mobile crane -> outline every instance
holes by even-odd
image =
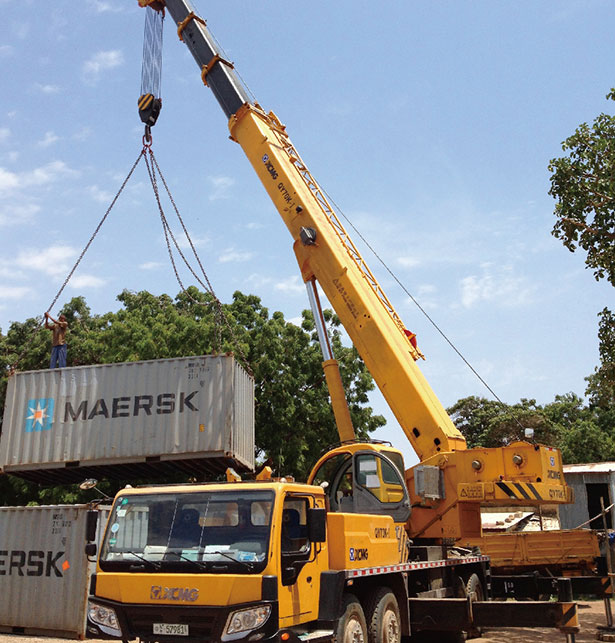
[[[559,603],[489,602],[489,557],[448,547],[456,539],[481,535],[480,505],[520,503],[529,497],[539,504],[570,502],[572,494],[563,481],[561,457],[557,449],[521,442],[497,449],[469,449],[415,363],[422,354],[339,221],[276,115],[250,100],[231,63],[222,56],[203,19],[196,15],[187,0],[138,0],[147,9],[168,12],[228,120],[231,138],[242,148],[292,235],[294,251],[313,306],[318,311],[316,283],[322,288],[422,462],[406,472],[400,452],[385,444],[357,443],[344,406],[334,358],[325,352],[324,366],[343,443],[323,456],[316,464],[306,484],[271,479],[266,469],[253,481],[241,482],[229,471],[227,484],[170,485],[121,490],[116,496],[97,561],[88,608],[88,634],[99,637],[168,641],[191,640],[362,641],[396,643],[411,633],[417,640],[460,641],[461,633],[482,626],[543,626],[560,628],[571,641],[577,628],[576,605],[571,602],[570,581],[559,581]],[[327,344],[323,324],[316,314],[321,343]],[[152,102],[142,95],[139,105],[146,109]],[[86,550],[93,556],[96,547],[91,542]]]

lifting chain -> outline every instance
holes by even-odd
[[[150,143],[144,147],[145,162],[159,211],[169,257],[178,283],[182,291],[191,302],[198,305],[203,305],[203,302],[196,301],[185,288],[180,276],[172,250],[171,242],[187,268],[204,291],[210,294],[213,300],[215,329],[214,333],[213,348],[216,353],[221,353],[222,338],[221,333],[223,324],[229,333],[236,350],[247,372],[253,377],[253,372],[237,338],[235,330],[230,323],[221,303],[215,293],[181,215],[151,148],[151,138]],[[203,279],[197,274],[182,251],[170,227],[162,206],[158,185],[157,176],[159,176],[167,195],[202,274]]]

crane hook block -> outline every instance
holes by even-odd
[[[139,115],[141,120],[145,125],[154,126],[160,113],[162,105],[162,100],[159,98],[155,98],[153,94],[148,93],[140,96],[138,102]]]

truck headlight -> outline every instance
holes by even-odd
[[[266,622],[270,615],[271,611],[271,605],[267,604],[262,606],[234,611],[229,616],[225,632],[226,635],[236,634],[242,632],[247,632],[262,626]]]
[[[102,631],[113,636],[121,636],[121,629],[115,611],[112,609],[95,603],[89,602],[88,605],[88,616],[89,620],[99,626]]]

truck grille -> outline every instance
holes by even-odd
[[[163,610],[161,606],[128,606],[124,608],[123,613],[128,628],[134,636],[146,641],[158,640],[170,643],[174,641],[186,643],[186,637],[153,635],[153,623],[188,624],[190,633],[189,639],[197,639],[201,641],[219,641],[228,615],[228,608],[209,608],[184,606],[175,608],[165,605]]]

